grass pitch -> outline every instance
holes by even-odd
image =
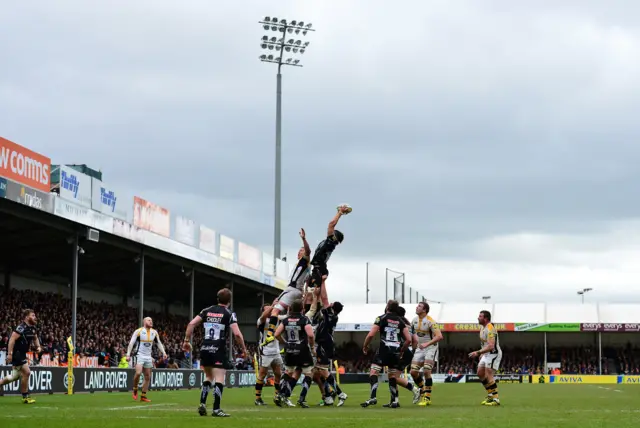
[[[279,408],[272,404],[273,388],[265,388],[263,396],[269,407],[254,407],[254,392],[252,388],[227,388],[224,392],[222,408],[231,414],[231,418],[200,417],[197,413],[199,390],[154,392],[148,394],[153,403],[145,404],[133,401],[130,394],[113,393],[80,394],[71,396],[59,395],[34,395],[37,401],[35,405],[23,405],[18,397],[10,396],[0,397],[0,427],[95,428],[156,427],[169,428],[226,426],[230,427],[265,428],[298,425],[306,428],[379,427],[424,427],[514,427],[519,428],[562,427],[575,428],[602,427],[640,427],[640,387],[633,385],[562,385],[540,384],[505,384],[498,386],[503,405],[499,407],[484,407],[479,405],[485,395],[481,384],[438,384],[434,386],[433,396],[434,404],[427,408],[411,405],[411,394],[403,388],[400,399],[401,409],[384,409],[380,406],[387,401],[389,396],[386,384],[381,384],[378,394],[379,405],[364,409],[359,406],[368,396],[368,385],[342,385],[349,398],[344,407]],[[308,401],[312,406],[319,401],[319,390],[315,387],[309,392]],[[209,413],[212,408],[213,398],[211,393],[208,401]]]

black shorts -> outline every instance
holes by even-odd
[[[310,351],[302,351],[296,354],[287,352],[285,352],[284,365],[287,367],[298,367],[302,368],[307,367],[311,367],[315,365],[313,358]]]
[[[400,363],[400,370],[404,370],[406,368],[410,366],[413,358],[414,352],[409,350],[406,350],[402,356]]]
[[[322,266],[313,265],[309,285],[310,288],[318,287],[322,286],[322,276],[328,276],[329,272],[326,265]]]
[[[397,351],[393,349],[389,349],[385,347],[381,347],[377,352],[373,359],[373,363],[381,367],[387,367],[391,370],[401,370],[405,367],[401,367],[402,364],[399,353],[399,348]]]
[[[226,350],[219,350],[214,352],[207,350],[201,350],[200,355],[200,365],[203,367],[209,367],[221,369],[231,369],[234,367],[229,360]]]
[[[27,364],[28,362],[26,355],[26,353],[19,351],[14,349],[14,352],[13,352],[11,365],[14,367],[19,367]]]
[[[334,358],[334,343],[325,343],[323,344],[318,344],[317,351],[317,365],[327,366],[331,365],[331,362]]]

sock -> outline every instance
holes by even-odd
[[[143,398],[146,397],[147,392],[146,391],[142,391],[142,394],[141,394]]]
[[[291,394],[291,384],[290,382],[291,378],[286,372],[281,379],[280,388],[281,394],[285,397],[289,397]]]
[[[426,399],[431,399],[432,388],[433,384],[433,379],[430,377],[425,380],[424,392]]]
[[[261,399],[262,391],[264,384],[263,380],[258,379],[256,380],[255,389],[255,394],[256,400],[257,400]]]
[[[423,390],[424,386],[424,381],[421,375],[415,382],[416,382],[416,386],[422,390]]]
[[[489,397],[495,400],[499,400],[497,385],[495,381],[491,382],[493,383],[487,385],[486,387]]]
[[[487,380],[483,378],[482,383],[484,387],[487,391],[488,396],[489,395],[488,386],[489,385]]]
[[[306,377],[303,380],[302,389],[298,402],[302,402],[306,401],[306,396],[310,387],[312,382],[312,378],[308,376],[304,376]]]
[[[407,385],[405,387],[407,390],[412,391],[413,391],[414,385],[412,382],[408,381]]]
[[[201,392],[200,403],[206,405],[207,398],[210,390],[211,388],[211,382],[207,380],[205,380],[202,385]]]
[[[223,392],[224,386],[222,383],[215,382],[214,397],[214,411],[220,409],[220,404]]]
[[[371,390],[370,395],[370,399],[375,399],[377,394],[378,382],[378,376],[372,374],[369,378],[370,382],[370,386]]]
[[[269,319],[268,331],[267,332],[267,337],[273,337],[275,333],[276,325],[279,317],[271,315]]]
[[[280,394],[280,382],[274,382],[274,386],[275,392],[276,395]]]
[[[329,373],[329,375],[327,378],[327,382],[330,383],[330,384],[333,389],[338,395],[342,393],[342,391],[337,383],[336,379],[335,378],[332,373]]]
[[[137,381],[136,384],[133,388],[133,393],[136,394],[138,393],[138,390]]]
[[[389,378],[389,387],[391,398],[391,402],[393,403],[397,402],[398,397],[397,380],[394,376],[393,378]]]
[[[328,381],[328,378],[324,379],[323,378],[324,390],[324,396],[326,397],[331,396],[331,391],[332,393],[331,387]]]
[[[29,394],[27,393],[22,393],[22,398],[24,399],[28,398]]]
[[[297,384],[297,379],[293,378],[295,377],[290,376],[289,381],[289,395],[290,397]]]

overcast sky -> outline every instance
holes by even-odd
[[[312,43],[302,59],[303,67],[283,70],[283,244],[291,255],[297,250],[299,226],[306,228],[313,246],[321,239],[338,203],[349,202],[355,210],[339,224],[346,239],[330,261],[329,294],[346,301],[364,301],[365,262],[370,261],[371,300],[384,301],[385,267],[406,272],[407,284],[438,301],[478,301],[485,294],[497,301],[577,301],[579,288],[594,287],[588,301],[640,301],[640,205],[638,195],[640,148],[640,2],[634,1],[474,1],[337,1],[125,1],[43,0],[5,4],[0,17],[0,135],[51,157],[55,163],[86,163],[103,171],[105,181],[132,189],[136,194],[271,253],[273,238],[275,67],[258,62],[263,28],[256,22],[265,15],[311,22],[318,31],[305,38]]]

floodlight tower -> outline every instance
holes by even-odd
[[[282,116],[281,112],[282,82],[281,67],[286,66],[302,67],[300,60],[292,56],[285,59],[285,52],[289,55],[304,54],[310,43],[307,41],[303,42],[299,37],[305,36],[312,31],[312,24],[294,20],[290,21],[267,16],[260,23],[266,31],[270,31],[269,35],[263,35],[261,41],[261,49],[275,52],[260,55],[259,59],[263,62],[277,64],[276,113],[276,142],[275,165],[275,193],[274,260],[279,259],[281,254],[281,126]]]

